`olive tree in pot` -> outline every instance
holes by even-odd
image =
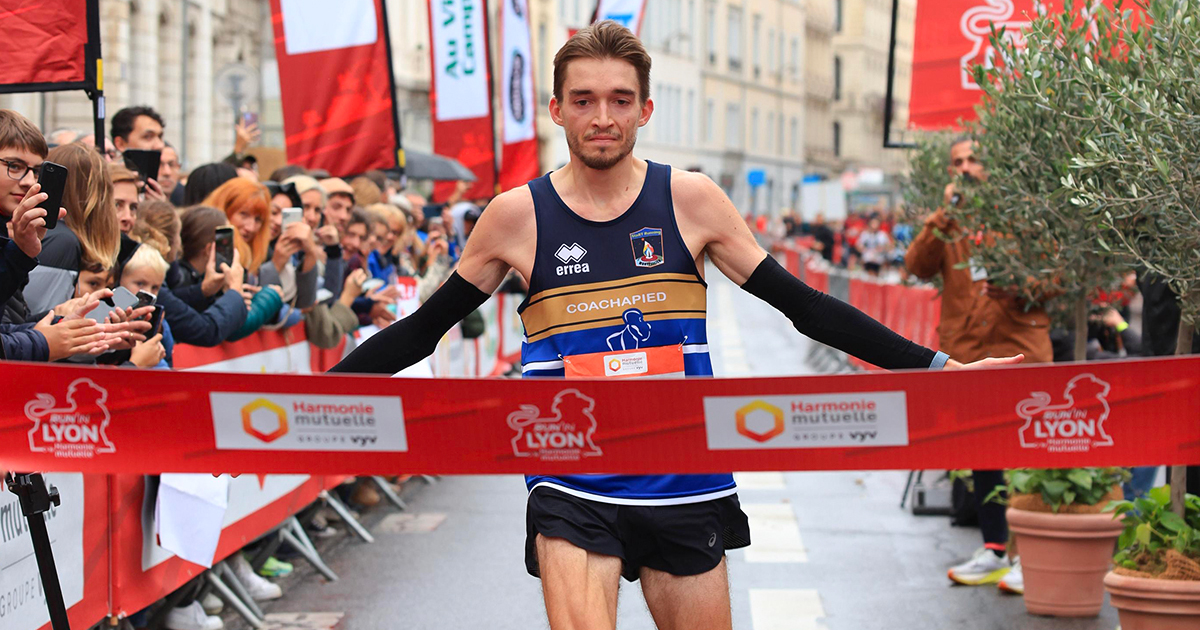
[[[1081,96],[1098,68],[1122,68],[1129,63],[1112,40],[1118,31],[1113,14],[1094,2],[1067,0],[1060,11],[1035,17],[1021,39],[1023,47],[999,30],[991,38],[1002,62],[990,69],[974,67],[976,82],[984,93],[973,129],[989,177],[968,189],[964,207],[952,213],[966,234],[985,234],[973,261],[986,270],[989,282],[1028,306],[1045,305],[1051,313],[1058,312],[1075,334],[1074,359],[1085,361],[1090,298],[1097,289],[1116,288],[1121,278],[1118,256],[1100,246],[1105,230],[1095,216],[1076,203],[1064,185],[1072,175],[1073,158],[1088,147],[1086,142],[1102,128],[1090,102]]]
[[[1105,230],[1099,221],[1073,200],[1065,185],[1072,174],[1073,159],[1102,126],[1081,93],[1098,67],[1122,67],[1128,63],[1112,39],[1118,31],[1113,14],[1092,3],[1066,1],[1059,12],[1037,16],[1024,33],[1022,48],[998,31],[991,39],[1002,63],[991,69],[975,68],[976,81],[984,91],[974,129],[989,177],[967,190],[967,203],[956,215],[966,232],[988,235],[977,250],[977,264],[987,270],[989,281],[1030,305],[1052,300],[1070,307],[1059,309],[1075,332],[1075,360],[1086,360],[1087,318],[1092,292],[1119,283],[1119,256],[1100,246]],[[1063,616],[1096,616],[1104,601],[1103,579],[1110,566],[1111,551],[1122,526],[1100,512],[1105,502],[1120,495],[1119,483],[1128,474],[1122,468],[1011,471],[1008,523],[1018,546],[1024,574],[1026,606],[1030,613]]]
[[[1092,81],[1078,84],[1083,96],[1095,105],[1090,119],[1103,126],[1074,160],[1077,174],[1068,181],[1072,202],[1100,218],[1110,240],[1098,241],[1104,250],[1114,252],[1166,280],[1180,302],[1181,314],[1176,353],[1188,354],[1200,315],[1200,174],[1195,157],[1200,154],[1200,25],[1200,4],[1193,0],[1148,0],[1145,19],[1140,25],[1128,20],[1121,22],[1119,35],[1132,63],[1124,67],[1098,67]],[[1176,494],[1172,504],[1182,511],[1185,468],[1177,465],[1172,471]],[[1116,169],[1120,177],[1105,176]]]
[[[1168,486],[1152,489],[1146,496],[1132,501],[1113,502],[1107,509],[1124,518],[1124,530],[1120,538],[1119,550],[1114,560],[1116,568],[1106,576],[1104,582],[1114,606],[1118,609],[1123,630],[1194,630],[1200,627],[1200,498],[1186,493],[1180,505],[1175,505]],[[1176,512],[1175,508],[1183,508],[1183,517]]]
[[[1028,611],[1035,614],[1072,617],[1097,616],[1104,602],[1103,579],[1109,570],[1113,546],[1122,531],[1122,524],[1101,511],[1107,504],[1123,497],[1121,483],[1129,477],[1124,468],[1076,468],[1072,469],[1018,469],[1009,472],[1007,517],[1010,530],[1018,539],[1025,582],[1024,600]]]

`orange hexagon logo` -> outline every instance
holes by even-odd
[[[757,400],[739,409],[736,413],[737,431],[742,435],[758,442],[766,442],[783,433],[785,427],[783,410],[775,406],[760,400]],[[772,426],[764,432],[757,432],[748,426],[747,419],[755,410],[770,413],[774,420]]]
[[[244,432],[266,443],[274,441],[285,435],[289,430],[286,412],[283,408],[268,400],[260,398],[243,407],[241,411]],[[278,426],[272,430],[264,432],[255,427],[252,420],[252,415],[259,410],[266,410],[277,416]]]

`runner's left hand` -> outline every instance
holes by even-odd
[[[1022,363],[1024,359],[1024,354],[1019,354],[1015,356],[998,358],[987,358],[967,364],[963,364],[952,359],[946,362],[944,369],[950,370],[971,369],[978,369],[998,366],[1011,365]]]

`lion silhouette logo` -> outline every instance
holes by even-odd
[[[1053,452],[1076,452],[1089,450],[1093,447],[1111,446],[1114,442],[1103,426],[1111,411],[1106,398],[1111,389],[1111,385],[1089,373],[1078,375],[1069,381],[1063,393],[1063,401],[1055,404],[1050,394],[1045,392],[1032,392],[1030,397],[1016,404],[1016,414],[1026,421],[1019,433],[1022,448],[1045,448]]]
[[[68,387],[64,405],[58,406],[54,396],[39,393],[34,400],[27,402],[24,409],[25,415],[34,423],[28,434],[31,452],[53,452],[56,456],[81,457],[90,457],[96,454],[115,452],[115,447],[105,433],[111,417],[106,405],[108,392],[88,378],[81,378],[72,382]]]
[[[509,414],[507,418],[507,425],[516,432],[511,441],[515,457],[535,457],[545,460],[577,460],[582,457],[601,456],[602,450],[594,444],[593,437],[597,427],[597,422],[594,415],[595,401],[574,388],[558,392],[551,405],[552,416],[542,418],[539,406],[520,404],[520,409]]]
[[[643,312],[637,309],[627,309],[622,316],[624,328],[608,336],[606,341],[610,351],[619,351],[636,350],[640,348],[641,343],[648,341],[650,337],[652,327],[650,323],[645,321]]]

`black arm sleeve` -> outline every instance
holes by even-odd
[[[394,374],[433,354],[438,342],[448,330],[482,305],[490,297],[455,272],[415,313],[392,324],[370,338],[329,371],[334,372]]]
[[[932,350],[909,341],[852,306],[809,287],[782,267],[773,257],[768,255],[742,286],[744,290],[768,303],[788,317],[799,332],[815,340],[885,369],[929,368],[937,354]]]

